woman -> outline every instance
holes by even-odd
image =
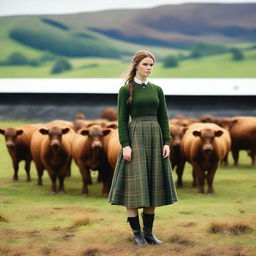
[[[137,52],[133,58],[131,68],[125,83],[119,90],[118,99],[118,126],[119,140],[122,148],[119,152],[109,196],[109,203],[117,205],[122,205],[127,207],[128,221],[133,231],[135,244],[139,246],[144,246],[148,244],[158,244],[163,243],[152,234],[155,207],[174,203],[177,199],[176,192],[172,176],[169,155],[170,134],[169,127],[167,109],[164,95],[162,89],[147,80],[152,71],[155,59],[151,53],[144,50]],[[138,213],[138,208],[143,208],[142,218],[143,220],[143,232],[141,231]],[[130,114],[132,121],[128,123]]]

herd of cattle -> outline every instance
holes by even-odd
[[[51,189],[53,192],[64,191],[64,179],[71,175],[71,163],[73,158],[80,171],[83,180],[82,195],[88,196],[88,185],[92,183],[90,170],[98,170],[98,181],[103,183],[102,192],[103,196],[107,197],[111,185],[113,174],[119,151],[121,148],[118,137],[118,130],[117,113],[115,108],[108,108],[102,112],[100,119],[87,120],[83,114],[76,114],[74,122],[62,120],[55,120],[45,124],[40,123],[0,129],[0,133],[4,135],[7,148],[12,160],[14,171],[13,181],[18,181],[18,176],[19,162],[25,159],[25,168],[27,175],[27,181],[31,181],[30,174],[30,165],[32,160],[34,161],[38,175],[38,185],[42,185],[42,179],[43,171],[46,169],[51,179],[52,183]],[[208,115],[197,118],[188,118],[182,115],[178,115],[169,121],[170,131],[172,138],[170,146],[170,159],[173,171],[175,168],[178,177],[177,186],[182,188],[182,176],[184,169],[185,163],[188,162],[193,166],[193,186],[198,188],[198,193],[204,193],[204,184],[207,180],[208,188],[208,193],[214,193],[213,182],[215,173],[220,163],[227,165],[228,163],[227,157],[230,150],[234,159],[234,165],[238,164],[239,150],[246,150],[251,158],[253,166],[256,164],[256,117],[247,117],[219,118]],[[59,180],[59,186],[56,185],[57,179]]]

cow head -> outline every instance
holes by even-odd
[[[207,154],[212,152],[213,150],[213,144],[215,137],[220,137],[223,133],[223,131],[221,130],[206,129],[202,129],[199,131],[197,130],[193,131],[193,135],[196,137],[200,137],[201,141],[201,147],[203,151]]]
[[[69,130],[71,129],[67,128],[52,127],[48,129],[41,128],[39,131],[40,133],[44,135],[48,135],[49,136],[50,144],[51,147],[56,150],[60,148],[61,143],[62,139],[62,135],[63,135],[69,132]]]
[[[89,127],[80,131],[80,134],[86,136],[88,136],[89,142],[91,146],[91,148],[95,149],[100,148],[102,148],[103,144],[103,137],[107,135],[111,132],[111,129],[103,128],[99,125],[93,125]]]
[[[6,145],[9,150],[14,150],[16,146],[17,137],[23,133],[23,131],[22,129],[18,129],[10,127],[11,128],[1,129],[0,130],[0,134],[3,134],[5,137]]]
[[[170,129],[170,133],[172,138],[172,142],[171,143],[174,148],[179,148],[184,134],[188,128],[186,127],[174,125],[171,125]]]

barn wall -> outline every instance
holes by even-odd
[[[110,106],[116,106],[117,102],[117,94],[44,94],[0,93],[0,120],[25,120],[46,121],[54,119],[61,119],[72,120],[75,113],[80,112],[86,113],[87,119],[98,118],[103,109]],[[205,114],[211,114],[217,116],[256,115],[256,109],[255,104],[256,100],[256,96],[166,96],[166,99],[170,118],[176,114],[184,114],[188,116],[195,117]]]

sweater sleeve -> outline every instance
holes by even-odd
[[[125,87],[127,86],[123,86],[119,89],[118,100],[118,128],[119,140],[122,147],[128,146],[130,145],[129,140],[129,132],[128,127],[129,115],[129,111],[128,107],[127,100],[129,96],[129,90]]]
[[[162,130],[163,137],[163,141],[164,145],[169,145],[170,143],[171,138],[170,134],[169,125],[168,115],[166,103],[162,88],[158,86],[159,105],[158,110],[158,121]]]

